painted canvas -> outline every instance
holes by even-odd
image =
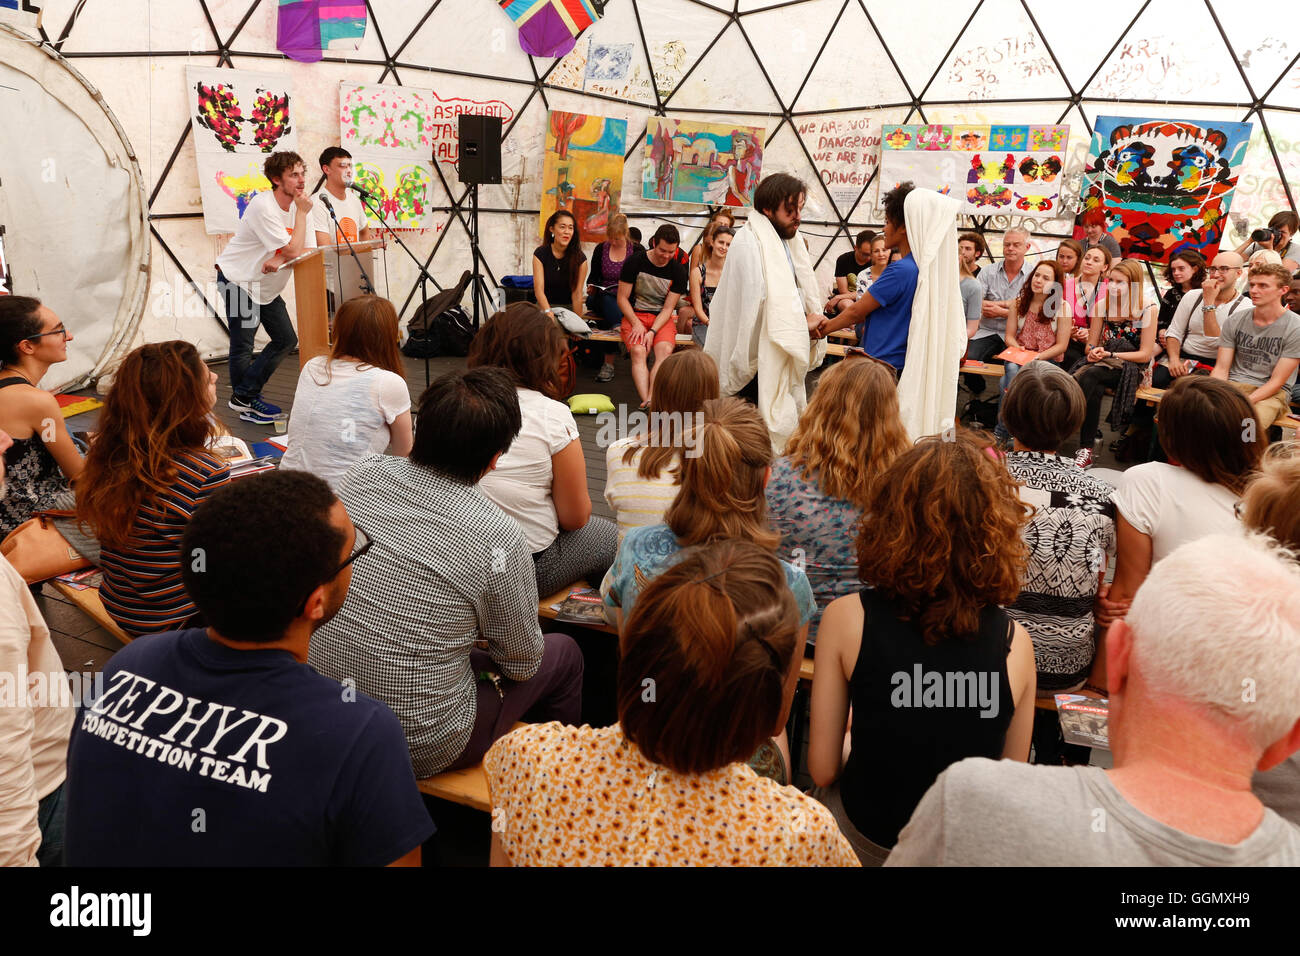
[[[498,0],[499,5],[517,26],[521,48],[530,55],[547,58],[564,56],[573,49],[577,37],[602,15],[606,0]]]
[[[430,210],[433,181],[430,163],[386,156],[354,156],[354,181],[374,197],[368,203],[382,214],[392,228],[422,229],[432,227]]]
[[[884,126],[881,137],[880,190],[882,194],[905,181],[963,199],[962,214],[1005,214],[1036,218],[1057,218],[1060,213],[1061,176],[1070,127],[1060,126],[938,125]]]
[[[539,236],[549,215],[562,208],[573,212],[577,221],[581,242],[599,242],[605,239],[609,218],[619,210],[627,132],[626,120],[552,110],[548,115],[544,157]]]
[[[1164,262],[1180,251],[1195,249],[1209,259],[1217,254],[1228,219],[1229,208],[1253,128],[1251,123],[1157,120],[1099,115],[1096,120],[1082,191],[1084,213],[1099,209],[1105,214],[1108,231],[1116,238],[1125,257]]]
[[[262,163],[271,152],[296,149],[297,141],[291,80],[286,74],[197,67],[188,67],[185,73],[206,233],[211,234],[233,233],[247,205],[258,192],[271,189],[271,183],[262,175]]]
[[[326,51],[355,51],[364,36],[367,24],[367,12],[365,0],[279,0],[277,23],[277,49],[292,59],[302,62],[316,62],[321,60]]]
[[[765,130],[761,128],[708,123],[651,116],[647,128],[642,188],[643,199],[675,202],[752,207],[753,193],[761,175]]]

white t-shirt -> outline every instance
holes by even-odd
[[[291,241],[297,206],[292,202],[288,210],[281,209],[272,190],[256,195],[246,209],[236,232],[215,263],[227,280],[243,288],[257,304],[268,304],[280,295],[294,271],[289,267],[266,275],[261,272],[264,263]],[[316,247],[314,231],[310,228],[310,215],[304,249]]]
[[[604,498],[616,516],[620,539],[632,528],[664,523],[664,515],[675,499],[680,489],[675,480],[679,459],[668,461],[656,479],[641,478],[638,474],[640,459],[645,450],[643,446],[627,465],[623,461],[626,450],[639,444],[637,436],[631,436],[611,443],[606,454],[606,466],[607,480]]]
[[[1150,462],[1133,467],[1124,472],[1113,500],[1119,513],[1137,530],[1151,537],[1153,546],[1152,565],[1183,544],[1207,535],[1219,533],[1238,533],[1241,526],[1235,515],[1236,494],[1221,485],[1208,483],[1181,467],[1159,462]]]
[[[360,196],[348,189],[343,199],[335,198],[324,185],[313,199],[314,204],[310,217],[310,222],[313,232],[322,232],[333,236],[331,244],[345,245],[345,239],[353,244],[359,241],[361,231],[369,227],[370,223]],[[328,290],[334,291],[336,287],[336,264],[340,254],[328,251],[324,256],[327,286]],[[337,218],[337,230],[334,221],[321,199],[327,195]]]
[[[574,417],[567,406],[534,390],[519,388],[517,392],[522,418],[521,430],[506,453],[499,458],[496,468],[483,477],[479,485],[480,490],[506,513],[517,520],[525,532],[531,552],[535,554],[552,545],[560,530],[552,496],[552,457],[579,437]]]
[[[292,407],[287,436],[288,449],[282,458],[281,467],[314,473],[336,490],[347,470],[362,457],[385,452],[390,440],[389,424],[412,407],[409,390],[402,377],[384,369],[342,361],[329,362],[329,379],[326,385],[326,356],[319,356],[310,360],[301,371]]]

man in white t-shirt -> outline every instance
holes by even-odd
[[[325,180],[322,188],[315,194],[311,220],[317,246],[342,245],[372,239],[372,231],[365,207],[359,195],[347,189],[353,178],[352,155],[343,148],[334,146],[324,150],[318,159]],[[340,254],[327,252],[324,256],[327,289],[332,296],[338,288],[337,264]],[[334,309],[342,303],[335,302]]]
[[[1231,866],[1300,864],[1300,830],[1266,807],[1251,790],[1252,773],[1277,766],[1300,747],[1300,671],[1293,664],[1300,652],[1300,568],[1264,536],[1208,535],[1185,545],[1153,567],[1124,618],[1108,631],[1109,733],[1115,768],[1036,766],[971,757],[945,769],[922,799],[885,865]]]
[[[253,197],[242,215],[239,228],[217,260],[217,287],[225,305],[230,337],[229,365],[233,394],[229,406],[240,412],[240,420],[269,425],[282,415],[280,408],[262,400],[261,389],[282,360],[299,342],[281,294],[293,272],[280,268],[309,248],[316,248],[316,239],[309,222],[313,202],[305,192],[305,168],[301,157],[292,151],[273,152],[264,162],[264,174],[274,187]],[[252,354],[258,325],[264,327],[271,341],[256,357]]]

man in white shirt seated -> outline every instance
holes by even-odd
[[[886,865],[1252,866],[1300,864],[1300,831],[1262,803],[1251,791],[1252,773],[1275,767],[1300,748],[1300,603],[1300,567],[1266,537],[1210,534],[1184,545],[1155,565],[1136,595],[1125,620],[1114,622],[1108,632],[1109,732],[1115,768],[1037,766],[978,758],[962,760],[942,773],[919,804]]]

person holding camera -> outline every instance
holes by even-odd
[[[1290,210],[1283,210],[1273,215],[1270,219],[1267,227],[1254,230],[1247,241],[1243,242],[1235,251],[1247,260],[1256,252],[1262,249],[1276,251],[1293,272],[1300,267],[1300,239],[1293,238],[1300,232],[1300,216]]]

